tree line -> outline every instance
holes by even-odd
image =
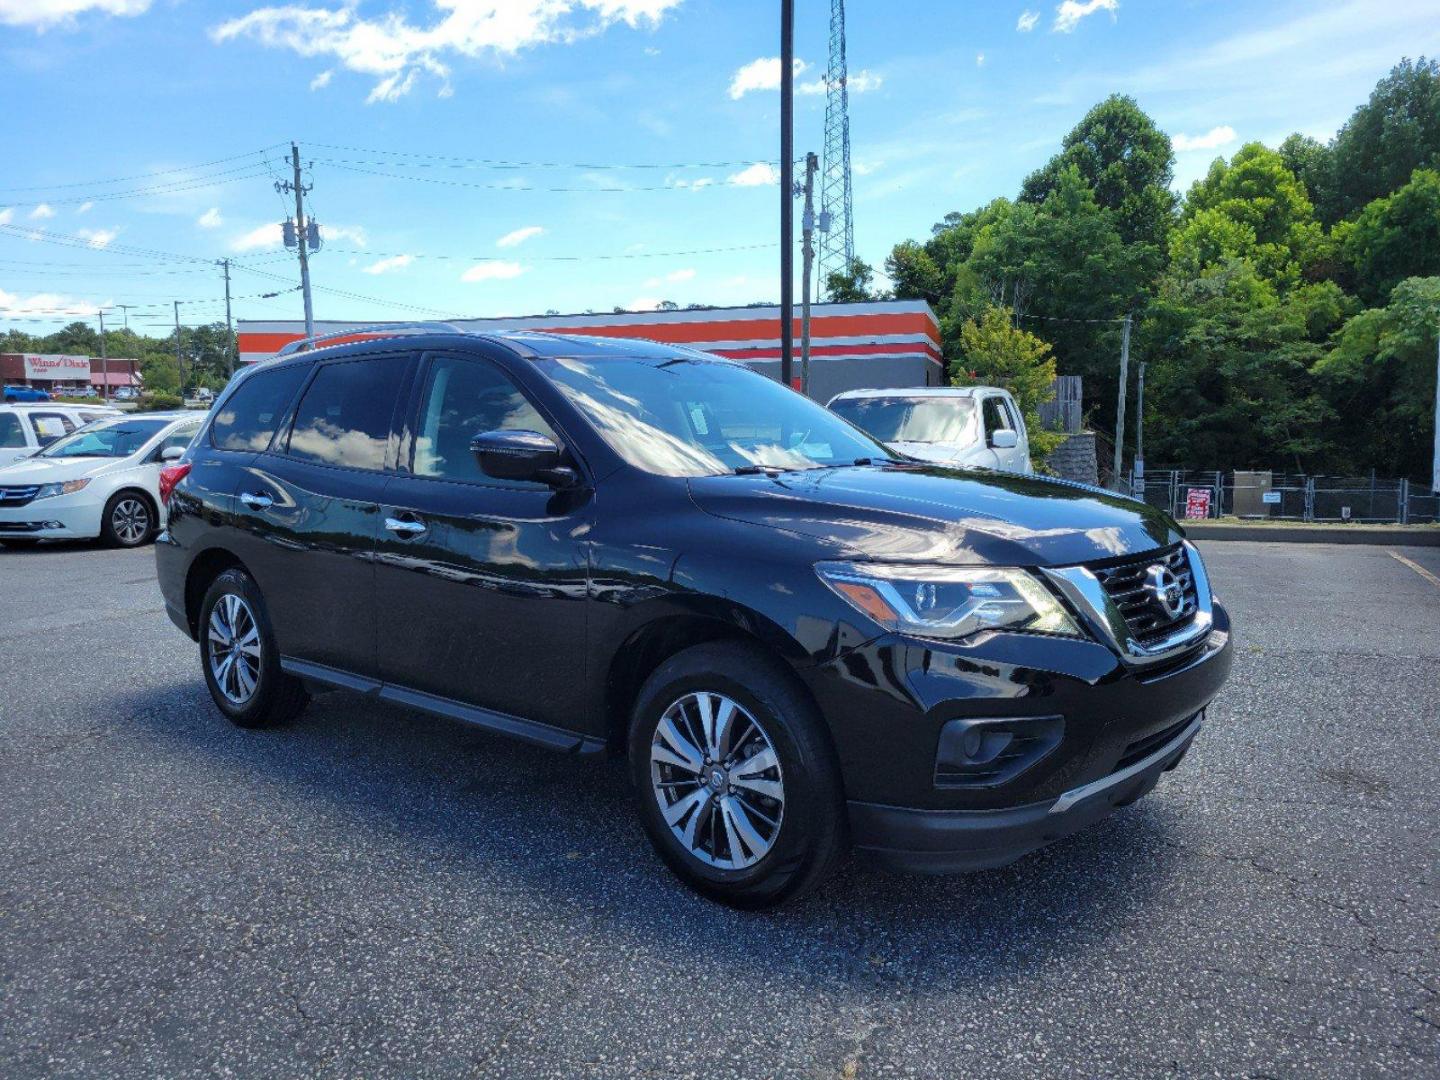
[[[180,373],[176,350],[176,331],[157,339],[132,330],[106,328],[105,351],[110,358],[139,359],[144,388],[151,394],[177,394],[180,390]],[[207,387],[217,391],[226,385],[229,371],[228,360],[238,355],[235,337],[222,322],[180,329],[180,359],[184,362],[185,390]],[[32,335],[14,328],[0,333],[0,353],[32,353],[101,356],[99,331],[88,323],[76,321],[49,335]]]
[[[1255,141],[1216,161],[1181,197],[1174,191],[1172,142],[1130,96],[1114,95],[1094,106],[1065,138],[1059,152],[1023,182],[1017,196],[944,217],[925,239],[897,243],[883,264],[897,298],[924,299],[937,311],[951,380],[1017,382],[1031,414],[1053,372],[1083,375],[1089,421],[1099,432],[1114,432],[1122,319],[1132,315],[1131,394],[1139,362],[1146,362],[1146,456],[1151,463],[1215,469],[1256,468],[1419,477],[1430,474],[1440,297],[1440,62],[1423,58],[1397,64],[1328,144],[1296,133],[1273,149]],[[876,297],[871,266],[858,262],[827,283],[833,300]]]

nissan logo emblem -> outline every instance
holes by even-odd
[[[1184,591],[1179,581],[1169,568],[1161,564],[1156,564],[1149,567],[1146,576],[1146,586],[1155,602],[1170,619],[1175,619],[1182,613],[1185,602]]]

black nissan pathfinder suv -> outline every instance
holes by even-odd
[[[522,333],[479,335],[422,323],[319,349],[309,342],[234,379],[183,458],[163,474],[170,521],[155,550],[169,616],[198,643],[204,678],[219,709],[240,726],[272,725],[297,715],[314,687],[338,687],[568,752],[627,756],[643,823],[664,862],[698,891],[739,906],[765,907],[814,887],[850,846],[907,870],[946,872],[1000,866],[1140,798],[1183,758],[1231,665],[1229,616],[1213,597],[1200,556],[1166,513],[1096,489],[1012,473],[954,470],[902,458],[814,402],[735,362],[655,343]]]

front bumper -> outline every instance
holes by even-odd
[[[1000,867],[1101,820],[1119,806],[1127,805],[1151,791],[1162,773],[1177,766],[1202,724],[1202,713],[1189,721],[1178,733],[1146,757],[1110,775],[1072,789],[1055,800],[996,810],[966,811],[919,810],[852,801],[848,807],[854,847],[895,869],[907,872],[942,874],[972,871]]]
[[[33,500],[25,505],[0,509],[0,538],[53,539],[69,539],[94,538],[100,536],[103,505],[94,503],[76,504],[72,495]]]

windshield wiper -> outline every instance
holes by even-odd
[[[749,464],[736,467],[733,471],[733,475],[768,475],[777,474],[787,470],[781,467],[772,465]]]

